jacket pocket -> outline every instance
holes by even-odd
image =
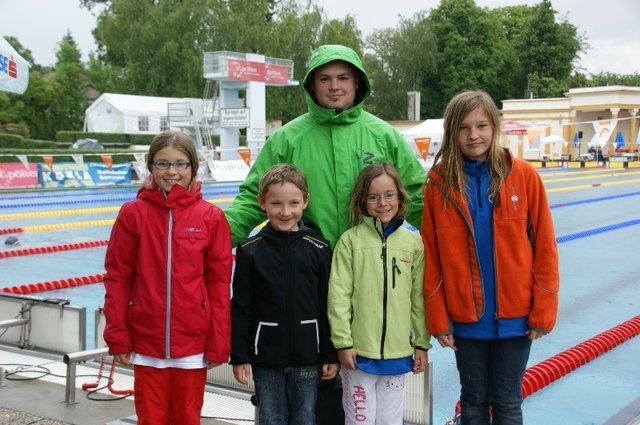
[[[310,320],[304,320],[299,323],[304,327],[309,327],[314,329],[312,329],[315,333],[316,351],[317,353],[321,352],[319,347],[320,343],[319,328],[317,319],[312,319]]]
[[[254,344],[254,355],[255,357],[267,355],[269,351],[272,351],[273,347],[270,347],[270,342],[272,343],[275,341],[273,337],[268,337],[270,336],[264,334],[269,334],[269,328],[274,328],[278,327],[278,322],[262,322],[262,321],[258,323],[255,335]],[[267,351],[263,352],[260,351]]]

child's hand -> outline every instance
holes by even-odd
[[[356,353],[354,349],[344,349],[338,351],[338,357],[341,364],[349,369],[354,370],[356,369],[355,365],[356,361]]]
[[[132,354],[128,353],[122,353],[120,354],[114,354],[113,356],[116,363],[126,366],[132,366],[132,364],[130,360]]]
[[[454,344],[454,339],[453,335],[441,335],[436,338],[442,347],[448,347],[456,351],[456,348]]]
[[[324,380],[329,380],[335,377],[337,373],[339,368],[339,364],[337,363],[333,363],[329,364],[323,364],[322,367],[322,374],[321,379]]]
[[[251,374],[250,364],[242,364],[240,365],[234,365],[232,366],[234,378],[240,383],[244,385],[248,385]]]
[[[428,352],[420,349],[415,349],[414,354],[413,370],[413,374],[418,374],[424,372],[427,366],[428,362]]]

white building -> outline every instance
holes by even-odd
[[[105,93],[100,96],[89,106],[85,112],[84,131],[91,132],[140,134],[156,134],[161,131],[186,127],[193,127],[193,122],[202,122],[203,100],[195,98],[174,98],[143,96],[123,94]]]

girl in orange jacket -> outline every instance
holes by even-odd
[[[424,205],[421,232],[425,248],[426,264],[424,286],[427,320],[430,333],[437,338],[441,346],[454,349],[461,382],[461,424],[488,424],[491,405],[494,423],[522,424],[521,387],[532,341],[551,331],[556,321],[559,283],[558,256],[551,214],[543,184],[535,169],[527,162],[513,157],[499,146],[500,124],[499,111],[490,96],[482,91],[468,91],[455,95],[445,110],[443,144],[428,175],[424,193]]]

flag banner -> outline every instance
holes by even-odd
[[[27,155],[22,154],[18,154],[17,157],[25,168],[25,169],[29,169],[29,167]]]
[[[49,155],[43,155],[42,157],[44,161],[48,166],[50,170],[53,170],[53,157]]]
[[[106,164],[110,172],[111,171],[112,171],[113,166],[112,155],[110,155],[104,154],[106,155],[101,155],[101,157],[102,161]]]
[[[543,127],[532,127],[527,129],[527,135],[529,147],[532,149],[540,148],[540,138],[543,133],[546,129]]]
[[[250,167],[251,165],[251,150],[246,148],[239,148],[237,151],[239,155],[246,164]]]
[[[431,139],[431,137],[418,137],[414,139],[414,142],[418,149],[423,160],[427,160],[428,153],[430,145]]]
[[[81,165],[85,162],[84,161],[83,155],[79,154],[71,154],[72,158],[75,162],[77,164]]]
[[[617,119],[613,119],[609,120],[592,121],[594,127],[596,138],[597,136],[597,143],[599,147],[604,147],[610,138],[617,123]]]

